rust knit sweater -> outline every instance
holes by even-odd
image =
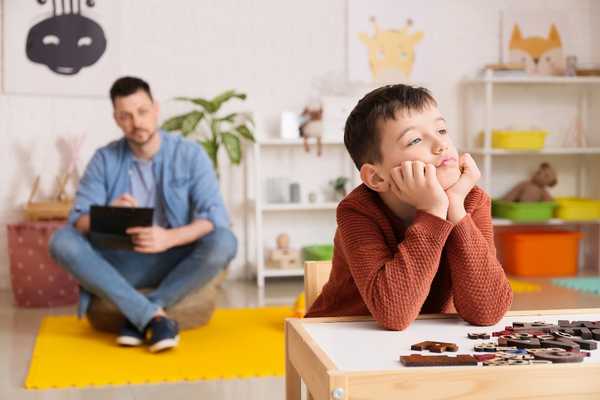
[[[350,193],[337,208],[337,229],[334,240],[334,251],[330,278],[305,317],[361,315],[371,315],[385,328],[402,331],[421,313],[438,313],[457,312],[466,321],[475,325],[492,325],[499,321],[512,304],[512,291],[502,267],[496,258],[491,217],[490,199],[481,188],[475,187],[465,199],[466,216],[456,225],[427,213],[418,211],[409,227],[385,205],[377,193],[369,189],[363,184]]]

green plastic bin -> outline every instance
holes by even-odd
[[[510,202],[496,199],[492,201],[492,217],[508,219],[515,221],[541,221],[551,219],[557,204],[554,202]]]
[[[305,261],[324,261],[331,260],[333,255],[333,245],[327,244],[321,245],[311,245],[303,247],[303,257]]]

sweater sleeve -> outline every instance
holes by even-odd
[[[447,221],[424,212],[418,212],[412,224],[406,231],[404,239],[399,243],[394,251],[386,244],[382,230],[374,217],[354,206],[339,207],[337,218],[345,255],[353,278],[362,298],[373,317],[384,327],[394,330],[403,330],[417,317],[429,293],[432,282],[438,269],[443,248],[453,225]]]
[[[479,193],[474,196],[475,206],[464,218],[455,225],[448,239],[447,254],[451,274],[454,305],[460,316],[469,323],[476,325],[492,325],[498,322],[510,307],[512,302],[512,289],[501,265],[496,257],[491,216],[491,205],[490,198],[479,188]]]

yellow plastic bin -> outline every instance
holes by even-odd
[[[491,139],[491,146],[496,149],[517,150],[540,150],[544,148],[545,144],[545,139],[548,134],[548,131],[536,130],[492,130]],[[481,131],[477,139],[477,144],[480,148],[484,146],[484,133]]]
[[[580,221],[600,219],[600,200],[572,197],[556,198],[557,207],[555,210],[555,217],[563,220]]]
[[[514,150],[539,150],[544,148],[546,135],[547,137],[548,131],[538,130],[492,130],[491,144],[492,148]],[[479,145],[483,147],[483,131],[479,138]]]

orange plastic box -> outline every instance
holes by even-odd
[[[521,276],[543,276],[547,277],[570,276],[576,275],[578,267],[579,242],[582,236],[581,232],[563,231],[508,231],[500,233],[500,240],[503,257],[503,266],[507,274]]]

